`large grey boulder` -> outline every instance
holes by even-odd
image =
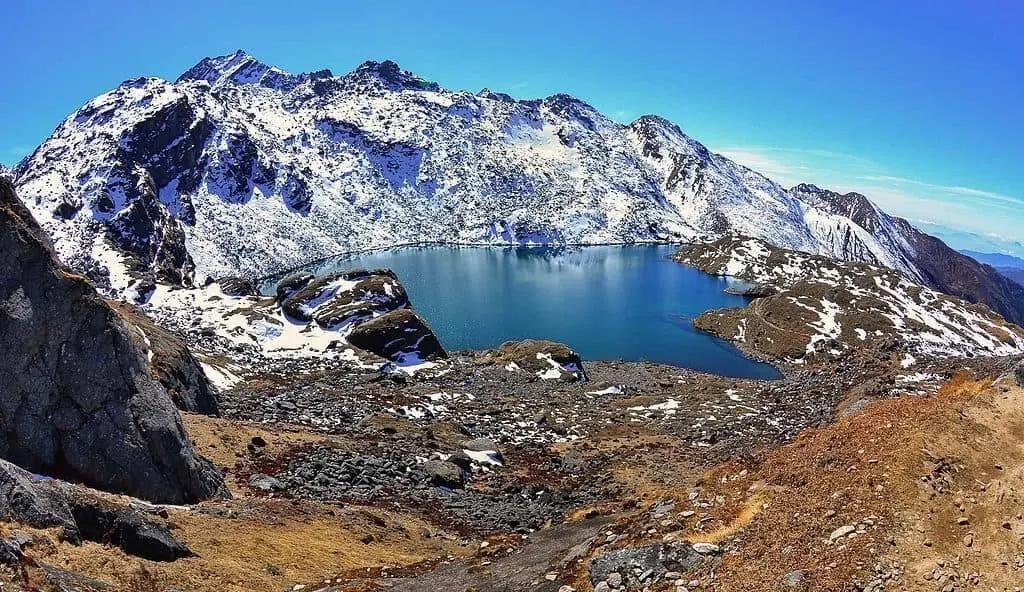
[[[0,357],[4,365],[0,378],[0,456],[29,470],[159,502],[180,503],[227,495],[222,476],[213,464],[199,456],[190,443],[168,392],[149,374],[142,336],[109,306],[86,279],[69,272],[57,262],[41,230],[16,196],[10,182],[0,179]]]
[[[36,528],[62,527],[63,531],[63,538],[72,542],[79,542],[80,535],[67,500],[62,491],[38,480],[25,470],[0,459],[0,519],[13,521]]]

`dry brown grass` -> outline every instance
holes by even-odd
[[[1024,580],[1024,573],[1016,573],[1000,562],[1014,559],[1012,546],[1020,543],[1016,533],[1024,534],[1024,526],[1002,527],[1019,497],[1018,485],[1024,481],[1024,460],[1020,443],[1024,434],[1024,390],[1000,391],[991,380],[976,380],[958,374],[935,397],[894,399],[878,402],[826,429],[806,430],[793,443],[745,461],[731,461],[712,470],[703,479],[702,497],[721,496],[727,501],[710,511],[714,519],[701,531],[684,534],[689,541],[722,542],[737,552],[726,554],[714,577],[723,592],[781,588],[782,577],[797,569],[808,570],[811,590],[842,590],[882,559],[896,559],[909,564],[905,585],[908,590],[932,590],[922,576],[941,560],[967,571],[981,572],[994,590]],[[938,493],[921,478],[930,474],[938,459],[953,459],[957,470],[946,493]],[[867,518],[874,523],[865,534],[833,544],[827,540],[831,532],[840,526],[861,524]],[[969,506],[970,529],[956,524],[961,501]],[[968,529],[976,536],[973,547],[966,550],[962,540]]]

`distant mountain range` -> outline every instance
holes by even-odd
[[[367,62],[341,77],[327,70],[293,75],[240,52],[202,60],[173,83],[152,77],[129,80],[70,115],[12,174],[21,196],[52,237],[63,260],[115,291],[140,290],[154,281],[189,284],[196,276],[263,276],[349,250],[424,241],[495,244],[580,244],[658,241],[707,241],[728,234],[750,235],[780,247],[892,267],[929,286],[992,307],[1014,322],[1024,322],[1024,289],[878,208],[862,194],[840,194],[807,184],[787,189],[756,172],[712,152],[665,119],[649,115],[622,126],[579,99],[562,94],[536,100],[517,100],[503,93],[451,91],[388,62]]]
[[[995,268],[1003,275],[1019,284],[1024,285],[1024,259],[1019,258],[1014,256],[1000,253],[986,253],[968,250],[961,250],[963,254],[967,255],[980,262],[991,266]]]

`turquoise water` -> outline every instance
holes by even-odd
[[[363,267],[393,269],[407,290],[414,308],[427,320],[447,350],[494,348],[507,340],[529,338],[549,339],[569,344],[587,360],[622,360],[660,362],[726,376],[769,379],[781,376],[774,367],[748,359],[731,344],[693,329],[692,320],[707,309],[747,305],[747,298],[723,293],[729,282],[666,259],[676,247],[647,245],[546,248],[527,247],[519,248],[421,246],[349,255],[307,269],[316,273]],[[262,289],[271,293],[274,283],[269,281]]]

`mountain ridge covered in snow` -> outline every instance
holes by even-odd
[[[154,78],[133,79],[98,97],[67,118],[44,144],[13,171],[21,197],[54,239],[56,251],[68,264],[109,284],[113,291],[142,290],[153,282],[190,283],[195,275],[261,277],[350,250],[416,242],[507,244],[569,244],[706,241],[728,234],[752,236],[785,248],[888,266],[941,290],[953,285],[925,269],[919,251],[921,232],[870,204],[808,185],[789,189],[708,149],[666,119],[648,114],[625,126],[610,119],[585,102],[562,93],[535,100],[517,100],[503,93],[447,90],[390,62],[367,62],[341,77],[327,70],[293,75],[238,51],[230,55],[204,59],[172,82]],[[964,289],[955,295],[991,304],[1009,318],[1024,320],[1024,299],[1019,312],[979,290]]]

